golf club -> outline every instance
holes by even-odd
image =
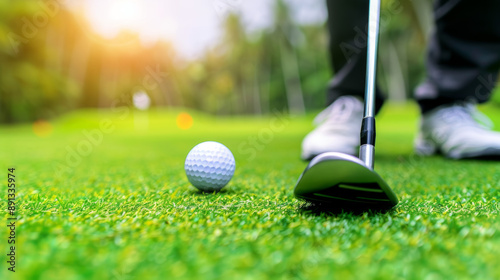
[[[380,12],[380,0],[371,0],[369,5],[369,19],[367,63],[364,116],[361,129],[359,158],[346,154],[334,152],[329,152],[321,154],[313,158],[300,177],[293,192],[297,198],[315,203],[319,203],[334,208],[338,208],[347,210],[374,209],[384,210],[394,207],[398,202],[396,195],[388,185],[374,170],[375,122],[374,114],[376,73]]]

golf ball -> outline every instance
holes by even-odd
[[[227,147],[220,143],[211,141],[210,141],[197,144],[188,154],[185,161],[185,172],[190,183],[197,188],[203,191],[218,191],[224,187],[231,179],[235,170],[235,160],[231,152]]]

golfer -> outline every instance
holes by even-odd
[[[492,131],[492,122],[476,109],[476,104],[487,102],[490,98],[498,77],[500,66],[500,0],[475,1],[471,0],[436,0],[434,10],[435,28],[429,41],[426,67],[427,72],[425,81],[415,90],[415,97],[420,107],[421,115],[419,132],[415,140],[415,152],[420,155],[432,155],[438,153],[450,158],[457,159],[484,157],[500,157],[500,132]],[[338,152],[356,155],[359,144],[359,137],[363,108],[362,100],[365,88],[366,62],[366,45],[360,44],[359,31],[367,31],[369,0],[327,0],[330,43],[331,64],[336,74],[329,84],[327,92],[328,107],[317,116],[315,120],[317,127],[304,138],[302,145],[302,158],[308,160],[321,153],[328,152]],[[376,105],[377,111],[383,106],[384,98],[377,89]]]

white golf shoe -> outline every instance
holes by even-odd
[[[415,141],[415,149],[417,154],[422,155],[431,155],[440,153],[449,158],[455,159],[485,157],[500,157],[500,132],[492,131],[493,123],[483,114],[478,111],[474,105],[470,104],[455,104],[457,105],[439,107],[423,115],[420,124],[420,131]]]
[[[324,110],[314,119],[314,124],[318,126],[306,136],[302,143],[302,152],[301,157],[305,160],[309,160],[322,153],[327,152],[339,152],[356,156],[358,154],[358,150],[360,143],[360,136],[361,124],[363,116],[363,104],[360,99],[352,96],[342,96]]]

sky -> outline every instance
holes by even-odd
[[[111,38],[124,29],[128,29],[137,32],[145,44],[151,43],[160,39],[173,42],[177,49],[186,57],[195,57],[208,47],[216,43],[221,34],[221,22],[229,12],[241,13],[244,25],[249,32],[264,28],[273,22],[272,7],[274,0],[185,0],[181,1],[177,0],[86,0],[77,2],[79,6],[84,10],[94,30],[103,36]],[[292,8],[293,17],[296,22],[303,24],[324,22],[326,18],[325,0],[285,0]],[[76,1],[68,0],[74,7]]]

